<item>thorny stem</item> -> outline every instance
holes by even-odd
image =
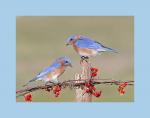
[[[45,85],[42,85],[33,87],[29,87],[19,90],[16,91],[16,97],[24,96],[26,94],[30,92],[32,92],[38,90],[52,90],[53,86],[59,85],[60,86],[63,88],[69,87],[70,88],[76,89],[79,88],[83,88],[84,85],[88,82],[89,82],[89,79],[83,79],[85,80],[79,79],[81,80],[70,80],[64,81],[58,84],[56,84],[52,83],[48,85],[49,84]],[[130,85],[134,85],[134,81],[129,81],[131,80],[125,81],[118,80],[106,79],[90,79],[94,85],[100,84],[111,85],[119,85],[121,83],[127,82],[129,86]]]

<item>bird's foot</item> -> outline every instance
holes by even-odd
[[[89,57],[81,56],[81,59],[80,64],[84,61],[88,62]]]

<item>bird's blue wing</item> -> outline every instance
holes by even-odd
[[[78,41],[77,39],[76,45],[81,48],[87,48],[94,49],[100,52],[103,51],[109,52],[113,52],[117,53],[119,52],[115,49],[107,47],[98,42],[91,39],[87,37],[83,36],[82,35]]]
[[[103,47],[103,45],[98,42],[95,41],[87,37],[83,36],[81,36],[79,40],[77,40],[75,44],[79,47],[81,48],[85,48],[98,49]]]
[[[22,86],[26,86],[31,82],[38,80],[40,80],[48,74],[61,66],[61,64],[57,62],[54,62],[53,64],[48,67],[44,69],[35,77],[27,83],[24,85]]]
[[[57,68],[58,68],[62,65],[59,63],[53,63],[53,64],[46,68],[41,71],[35,78],[36,80],[45,76],[49,73],[56,69]]]

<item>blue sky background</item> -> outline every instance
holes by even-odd
[[[18,118],[19,117],[25,118],[30,117],[34,117],[38,118],[45,117],[78,117],[77,114],[81,117],[103,117],[107,118],[114,117],[120,117],[124,118],[131,117],[146,117],[150,116],[148,112],[149,110],[149,102],[150,98],[149,93],[150,88],[149,83],[150,83],[149,74],[149,65],[150,67],[149,59],[150,61],[149,50],[150,38],[149,34],[150,22],[149,24],[150,19],[149,10],[150,12],[149,4],[150,4],[148,0],[138,0],[140,1],[132,0],[128,0],[124,1],[114,0],[113,1],[109,0],[92,0],[77,0],[73,1],[69,0],[58,1],[44,0],[27,0],[23,1],[15,0],[5,0],[4,2],[0,1],[0,41],[1,39],[0,48],[0,52],[1,56],[0,61],[1,83],[0,90],[1,90],[0,103],[1,104],[0,109],[1,113],[0,116],[5,118],[14,117]],[[16,73],[16,17],[17,15],[27,16],[25,15],[34,16],[46,16],[44,15],[51,16],[66,16],[70,15],[72,16],[76,15],[81,16],[87,15],[92,16],[115,16],[122,15],[120,16],[129,15],[135,15],[135,103],[72,103],[34,103],[30,104],[24,103],[16,103],[15,93]]]

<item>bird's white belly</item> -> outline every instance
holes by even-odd
[[[56,74],[51,77],[51,78],[47,76],[45,76],[43,80],[45,81],[43,82],[48,82],[49,81],[54,82],[58,82],[57,77],[58,79],[59,74]]]
[[[91,49],[90,53],[83,51],[79,51],[79,54],[82,56],[88,56],[88,57],[92,56],[96,56],[98,52],[95,50]]]
[[[54,80],[58,78],[59,74],[57,74],[55,75],[50,79]]]

